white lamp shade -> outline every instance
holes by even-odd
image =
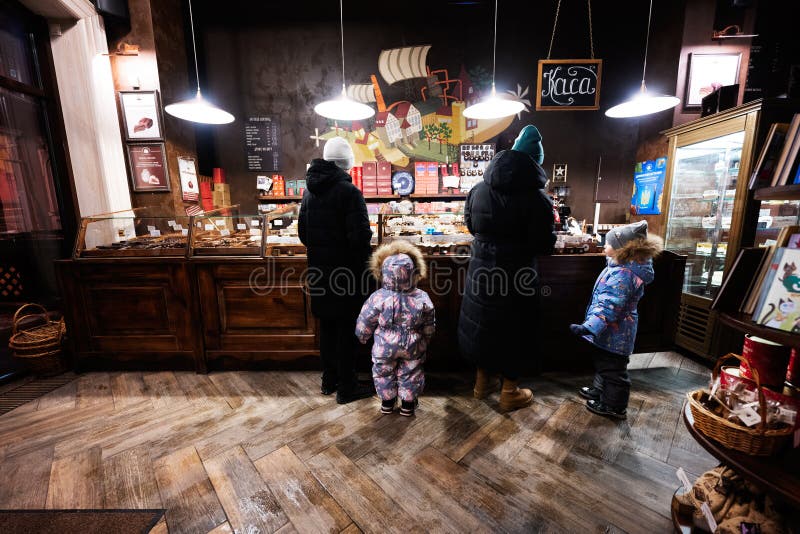
[[[464,117],[472,119],[494,119],[501,118],[518,114],[525,109],[525,105],[521,102],[498,97],[493,86],[490,96],[478,103],[465,108],[463,112]]]
[[[191,99],[181,101],[165,106],[164,110],[169,114],[180,119],[206,124],[226,124],[234,121],[234,116],[203,99],[199,91],[197,95]]]
[[[674,96],[651,94],[645,92],[641,92],[629,100],[608,109],[605,113],[606,116],[613,118],[624,118],[637,117],[651,114],[673,108],[680,103],[680,99]]]
[[[371,117],[375,114],[375,110],[370,106],[350,99],[343,95],[341,97],[319,103],[314,107],[314,111],[318,114],[329,119],[341,121],[352,121],[363,120]]]

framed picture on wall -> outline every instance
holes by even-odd
[[[119,91],[119,98],[126,140],[133,141],[163,140],[161,107],[157,91]]]
[[[732,85],[738,83],[741,53],[721,53],[717,54],[699,53],[689,53],[688,60],[684,100],[684,110],[697,112],[701,111],[702,98],[710,94],[720,87]]]
[[[164,143],[142,143],[127,145],[127,153],[132,185],[134,192],[165,192],[170,191],[170,184],[166,156],[166,151]]]

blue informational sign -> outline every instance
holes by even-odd
[[[663,191],[667,160],[666,156],[655,160],[636,163],[634,178],[634,189],[631,204],[631,212],[635,215],[656,215],[661,214],[661,202]]]

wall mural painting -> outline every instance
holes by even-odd
[[[431,44],[381,50],[378,60],[377,69],[385,85],[403,82],[408,100],[386,102],[377,74],[372,74],[368,83],[353,84],[347,87],[347,95],[353,99],[376,107],[376,114],[368,120],[347,122],[329,120],[323,133],[317,128],[308,136],[315,144],[338,135],[347,139],[354,151],[357,165],[370,160],[385,160],[398,167],[407,167],[413,160],[445,162],[458,161],[458,146],[462,143],[483,143],[498,135],[511,125],[516,116],[490,120],[467,119],[463,115],[463,110],[481,99],[488,92],[490,84],[486,83],[486,70],[478,66],[467,72],[463,65],[458,77],[451,77],[447,69],[431,67],[426,63]],[[517,100],[525,104],[524,112],[529,112],[531,101],[527,98],[530,88],[517,85],[517,91],[507,91],[507,98]]]

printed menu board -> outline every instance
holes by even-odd
[[[270,117],[258,116],[250,116],[245,123],[244,129],[245,139],[246,163],[248,171],[280,171],[280,128],[279,121]]]

